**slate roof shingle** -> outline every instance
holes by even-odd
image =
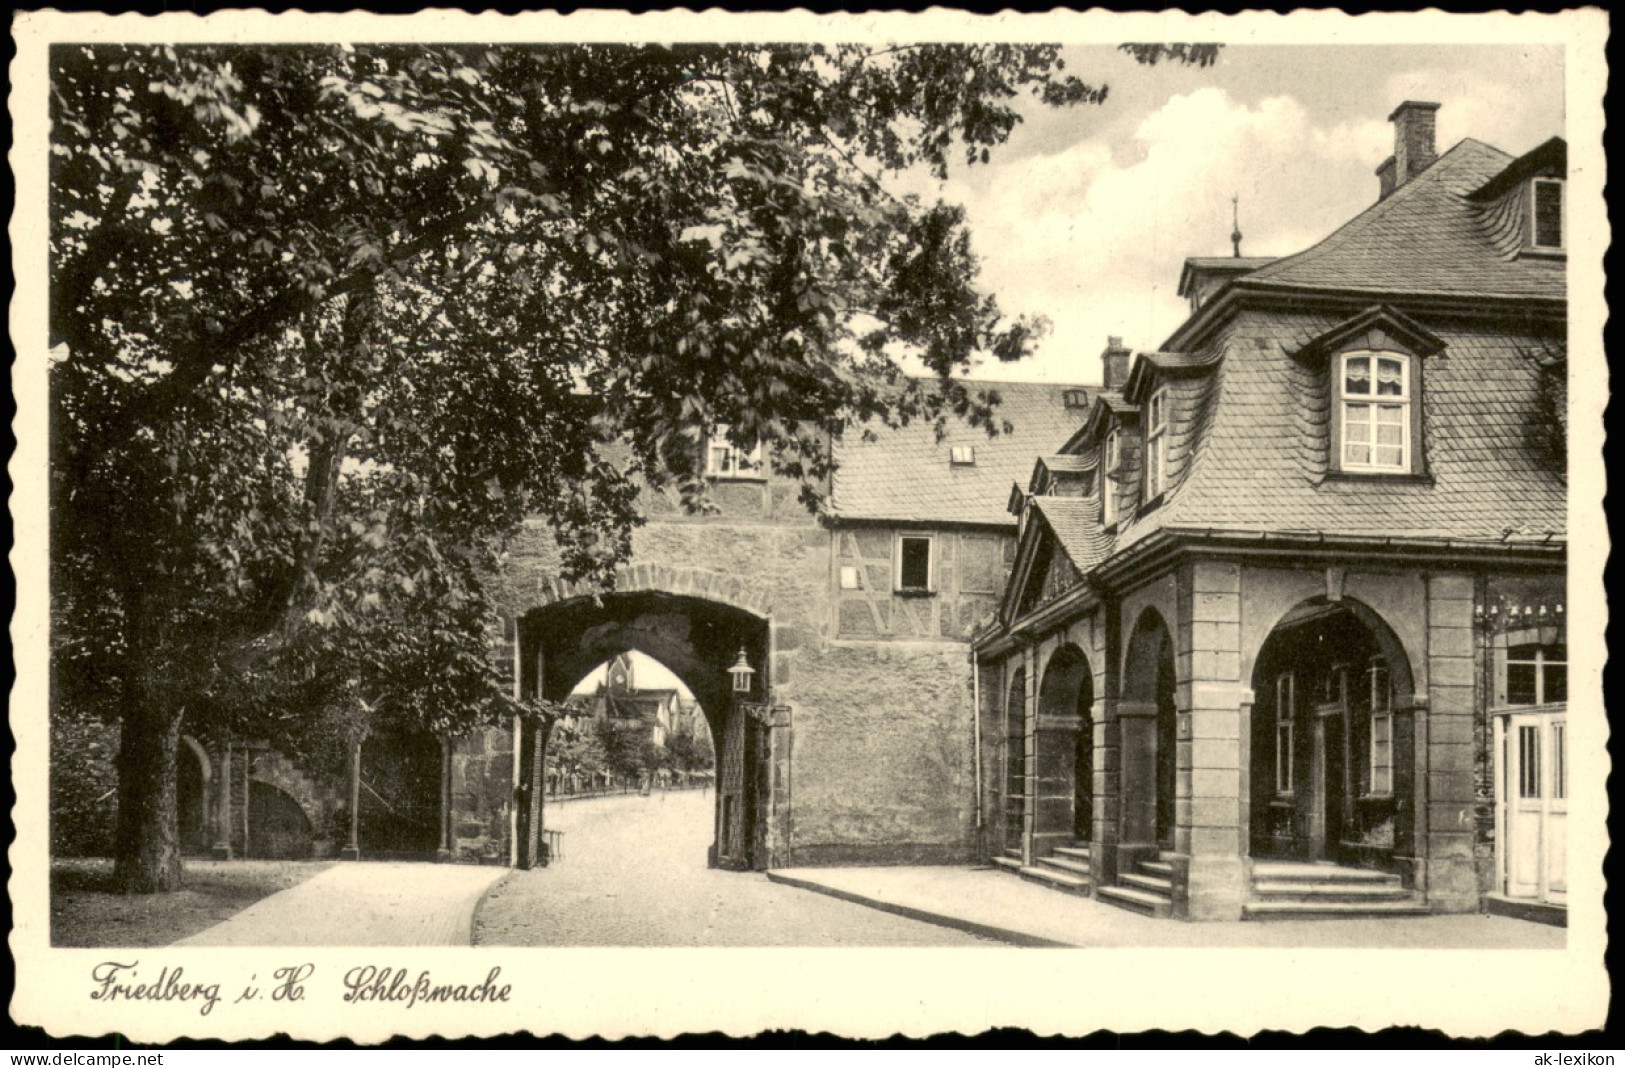
[[[1086,573],[1107,556],[1111,549],[1112,538],[1102,530],[1098,497],[1033,497],[1033,507],[1043,518],[1059,545],[1080,573]]]
[[[1424,364],[1423,441],[1431,483],[1329,477],[1331,382],[1325,373],[1294,360],[1290,353],[1339,321],[1329,313],[1253,313],[1245,314],[1213,343],[1225,348],[1225,358],[1208,382],[1208,395],[1192,424],[1194,447],[1181,478],[1159,508],[1119,525],[1118,549],[1165,527],[1500,541],[1507,530],[1563,536],[1566,522],[1566,486],[1556,474],[1542,467],[1526,444],[1526,423],[1534,409],[1536,364],[1529,354],[1531,341],[1486,325],[1446,324],[1436,328],[1446,348]]]
[[[832,519],[986,525],[1010,528],[1016,523],[1006,508],[1011,483],[1026,483],[1036,456],[1050,455],[1082,425],[1090,407],[1067,407],[1062,394],[1080,386],[1045,383],[984,382],[1001,396],[996,417],[1012,424],[1013,432],[990,438],[986,432],[950,417],[945,438],[937,443],[930,423],[916,423],[896,430],[876,426],[877,441],[863,442],[855,432],[835,445],[836,468],[828,513]],[[951,466],[948,453],[953,445],[975,446],[975,464]]]
[[[1486,232],[1496,226],[1493,204],[1479,204],[1470,198],[1519,160],[1474,139],[1464,139],[1426,169],[1311,248],[1273,262],[1235,280],[1237,289],[1309,289],[1496,298],[1565,298],[1565,264],[1559,259],[1517,256]],[[1544,145],[1528,155],[1550,150]]]

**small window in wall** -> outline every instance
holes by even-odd
[[[1535,248],[1560,250],[1564,247],[1564,182],[1559,179],[1535,179],[1531,184],[1530,196],[1531,242]]]
[[[722,479],[759,478],[764,475],[760,443],[747,450],[734,445],[728,438],[729,426],[719,426],[708,443],[705,474],[709,477]]]
[[[957,466],[967,466],[975,464],[975,446],[963,445],[958,445],[950,447],[950,464]]]
[[[1295,679],[1290,672],[1277,677],[1275,710],[1276,764],[1276,794],[1289,797],[1293,792],[1294,739]]]
[[[840,569],[840,589],[845,590],[857,590],[862,588],[861,573],[859,567],[842,565]]]
[[[1506,700],[1508,705],[1540,705],[1566,702],[1566,645],[1521,645],[1508,650],[1506,674]]]
[[[896,591],[911,593],[926,593],[932,591],[933,551],[933,538],[928,535],[900,535],[897,544]]]
[[[1540,748],[1539,727],[1534,725],[1525,725],[1518,728],[1519,764],[1519,798],[1529,799],[1538,798],[1542,796],[1540,777]]]

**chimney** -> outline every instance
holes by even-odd
[[[1407,101],[1398,106],[1388,117],[1395,126],[1394,187],[1398,188],[1425,169],[1436,159],[1435,134],[1435,114],[1441,104],[1429,102]]]
[[[1104,370],[1104,388],[1110,390],[1120,390],[1126,382],[1130,367],[1131,350],[1123,346],[1121,336],[1108,336],[1107,346],[1102,355]]]
[[[1379,200],[1384,199],[1393,192],[1396,187],[1396,158],[1391,155],[1374,171],[1379,179]]]

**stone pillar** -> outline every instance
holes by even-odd
[[[356,733],[350,738],[348,795],[349,801],[349,824],[346,843],[340,853],[340,858],[346,860],[359,860],[359,803],[360,795],[362,734]]]
[[[1474,753],[1473,748],[1474,686],[1473,578],[1463,574],[1430,575],[1427,580],[1428,627],[1427,650],[1428,701],[1425,716],[1418,716],[1418,749],[1425,747],[1426,784],[1417,791],[1426,798],[1425,889],[1427,903],[1434,910],[1452,912],[1476,911],[1479,902],[1474,853]]]
[[[448,861],[454,858],[454,850],[452,838],[452,797],[453,740],[450,735],[441,735],[441,745],[440,820],[439,840],[437,848],[437,858],[442,861]]]
[[[229,738],[219,744],[212,817],[213,842],[211,852],[213,859],[226,860],[232,859],[233,851],[231,846],[232,774],[233,751],[231,742]]]
[[[1036,800],[1038,793],[1038,781],[1035,725],[1038,713],[1039,678],[1037,669],[1038,661],[1036,646],[1028,645],[1023,648],[1024,683],[1022,746],[1024,754],[1024,771],[1022,787],[1022,808],[1021,861],[1024,866],[1034,865],[1037,856],[1033,847],[1033,836],[1036,830]]]
[[[1188,678],[1180,679],[1176,727],[1178,754],[1175,823],[1176,853],[1188,857],[1184,915],[1191,920],[1238,920],[1246,893],[1245,854],[1248,829],[1244,816],[1248,784],[1242,739],[1243,706],[1250,707],[1254,695],[1240,681],[1240,567],[1234,563],[1202,561],[1191,566]]]
[[[1100,886],[1115,881],[1119,870],[1116,859],[1121,817],[1118,789],[1119,763],[1118,733],[1112,704],[1103,696],[1095,699],[1092,716],[1094,781],[1093,823],[1090,854],[1093,886]]]
[[[1121,826],[1119,733],[1116,716],[1119,647],[1115,638],[1119,612],[1116,602],[1108,602],[1098,613],[1091,628],[1090,662],[1094,672],[1092,722],[1094,749],[1094,824],[1090,851],[1093,886],[1098,887],[1115,882],[1119,871],[1117,848]]]

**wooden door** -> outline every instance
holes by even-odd
[[[1501,852],[1503,891],[1510,897],[1559,902],[1566,901],[1566,812],[1567,772],[1566,717],[1560,713],[1516,713],[1499,718],[1497,756],[1499,765]]]

